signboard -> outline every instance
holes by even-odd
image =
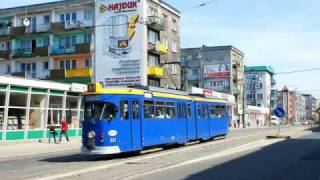
[[[227,94],[218,92],[205,89],[198,88],[196,87],[192,87],[191,93],[194,94],[204,94],[206,96],[214,98],[219,99],[227,100],[229,104],[235,104],[235,96],[231,95],[232,94]]]
[[[277,107],[273,112],[273,114],[279,118],[281,118],[285,117],[286,113],[286,112],[283,108],[279,107]]]
[[[229,77],[230,75],[230,69],[228,64],[223,63],[221,64],[209,65],[205,65],[204,68],[204,78],[207,79],[218,78],[222,78]]]
[[[209,89],[215,91],[230,91],[230,79],[228,78],[216,78],[212,79],[209,79],[205,80],[204,84],[204,88]]]
[[[139,1],[133,0],[96,0],[95,7],[95,61],[94,65],[95,67],[95,81],[100,82],[106,87],[117,86],[143,85],[143,76],[146,76],[146,73],[143,73],[144,66],[143,59],[143,37],[144,25],[142,17],[143,17],[143,7],[146,5],[144,0]]]

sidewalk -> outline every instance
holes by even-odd
[[[6,143],[0,144],[0,160],[2,159],[6,159],[16,157],[28,156],[33,155],[37,155],[54,153],[58,153],[64,151],[79,150],[79,154],[80,152],[81,142],[81,138],[79,137],[75,137],[77,138],[70,138],[70,142],[66,142],[64,138],[60,144],[56,144],[52,143],[50,144],[47,142],[41,142],[41,143],[34,141],[35,142],[21,143]]]

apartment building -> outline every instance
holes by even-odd
[[[106,86],[143,85],[160,86],[169,88],[180,89],[180,30],[179,26],[180,12],[163,1],[155,0],[134,1],[128,0],[109,1],[103,0],[94,1],[90,0],[69,0],[49,3],[3,9],[0,10],[0,74],[7,74],[36,79],[48,79],[61,82],[72,82],[87,83],[91,81],[101,81]],[[107,54],[104,49],[111,50]],[[136,13],[129,16],[128,12]],[[101,44],[102,41],[108,45]],[[139,71],[138,75],[133,73]],[[139,80],[130,81],[135,78]]]
[[[246,96],[245,94],[246,103],[247,105],[263,107],[270,109],[271,101],[271,92],[272,88],[275,84],[274,77],[273,79],[274,72],[271,66],[246,66],[245,69],[245,88]]]
[[[215,91],[227,93],[235,95],[236,99],[236,106],[235,104],[231,111],[233,122],[239,119],[241,123],[245,124],[244,119],[244,53],[238,49],[232,46],[218,46],[210,47],[204,46],[199,48],[190,48],[182,49],[182,81],[183,89],[189,90],[193,87],[198,87]]]
[[[41,79],[63,80],[78,82],[90,82],[92,73],[91,67],[92,55],[93,51],[92,34],[94,18],[94,7],[92,2],[87,0],[74,0],[72,1],[65,1],[42,4],[4,9],[0,9],[0,48],[1,46],[0,56],[1,60],[0,65],[0,73],[26,77],[26,78]]]

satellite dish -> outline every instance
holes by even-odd
[[[27,27],[30,26],[31,22],[30,19],[26,18],[23,20],[23,25]]]

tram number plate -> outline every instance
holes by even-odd
[[[110,142],[113,143],[115,143],[117,140],[117,138],[112,137],[111,139],[110,137]]]

